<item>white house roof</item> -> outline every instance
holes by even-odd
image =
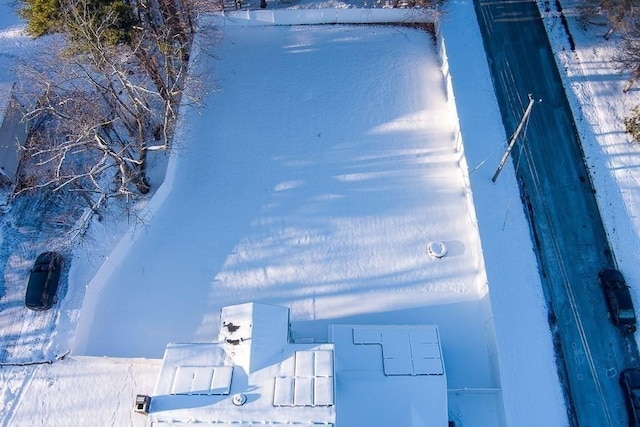
[[[335,423],[333,344],[294,344],[288,342],[288,308],[250,303],[223,308],[221,316],[220,343],[170,344],[166,347],[161,370],[152,398],[149,417],[153,424],[177,426],[192,423],[205,426],[211,424],[220,427],[227,425],[255,426],[269,424],[285,424],[294,426],[331,425]],[[242,405],[236,404],[245,399]]]
[[[12,94],[14,83],[6,82],[0,82],[0,124],[2,121],[6,113]]]
[[[26,134],[27,130],[26,123],[21,122],[22,117],[20,112],[12,101],[12,95],[14,84],[4,82],[0,84],[0,181],[4,183],[7,181],[11,182],[15,182],[20,160],[20,155],[19,146],[25,142]]]
[[[289,343],[288,308],[251,303],[222,308],[219,343],[169,344],[166,349],[159,377],[152,398],[149,417],[153,425],[172,426],[198,425],[203,426],[256,426],[284,424],[294,426],[422,426],[444,426],[448,425],[447,384],[438,328],[432,325],[334,325],[330,327],[330,343],[316,344]]]
[[[335,374],[339,384],[336,390],[336,401],[338,409],[337,426],[367,425],[430,426],[448,426],[447,382],[437,326],[428,325],[331,325],[330,330],[330,340],[335,346]]]

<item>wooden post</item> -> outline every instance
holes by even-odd
[[[529,103],[526,109],[516,130],[511,139],[505,152],[502,157],[497,169],[492,178],[492,182],[496,181],[498,176],[503,168],[514,145],[521,131],[531,112],[534,101],[530,93],[529,95]]]

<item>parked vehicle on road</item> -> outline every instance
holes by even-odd
[[[629,414],[629,425],[635,427],[640,427],[640,369],[630,368],[623,371],[620,376],[620,381],[625,397]]]
[[[636,316],[630,292],[625,280],[621,272],[614,269],[603,269],[598,275],[601,286],[603,287],[612,322],[625,333],[632,333],[636,331]]]
[[[25,300],[25,306],[30,309],[40,311],[48,309],[57,302],[57,291],[62,268],[64,263],[62,255],[56,252],[45,252],[38,256],[30,273],[27,285]]]

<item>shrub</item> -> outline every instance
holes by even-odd
[[[640,105],[634,107],[631,111],[630,115],[624,119],[625,128],[626,132],[630,134],[632,138],[633,142],[640,142]]]

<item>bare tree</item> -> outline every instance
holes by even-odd
[[[149,192],[149,183],[146,174],[148,150],[168,149],[177,110],[185,83],[190,49],[195,27],[193,11],[198,9],[196,3],[168,0],[138,0],[131,6],[130,15],[118,8],[101,9],[97,14],[92,0],[60,0],[60,14],[69,47],[59,49],[56,56],[42,62],[31,75],[38,94],[28,106],[24,115],[35,124],[25,151],[27,162],[36,173],[21,181],[20,192],[46,187],[55,191],[69,187],[87,194],[99,194],[98,200],[122,196],[129,198]]]
[[[638,0],[603,0],[602,5],[603,9],[606,13],[609,19],[610,26],[603,36],[607,41],[613,33],[621,27],[625,27],[631,24],[636,19],[639,10],[638,8],[639,4]]]
[[[625,73],[629,73],[630,77],[627,83],[623,89],[624,93],[628,92],[636,81],[640,78],[640,26],[634,25],[627,28],[619,48],[614,58],[621,72]]]
[[[606,25],[605,21],[607,18],[603,10],[603,5],[602,0],[581,0],[576,5],[576,9],[578,13],[578,21],[585,30],[590,25]]]
[[[99,102],[107,96],[96,88],[87,85],[82,68],[68,66],[77,70],[60,70],[59,79],[39,79],[44,92],[26,114],[34,123],[25,151],[26,167],[32,172],[27,180],[22,180],[18,192],[46,188],[56,191],[69,187],[76,191],[99,194],[101,198],[120,196],[135,197],[140,191],[140,160],[137,156],[138,148],[135,141],[127,136],[129,124],[115,114],[112,106],[105,102]]]
[[[579,15],[579,20],[584,27],[591,24],[605,25],[602,18],[606,20],[607,29],[603,36],[607,41],[616,31],[622,30],[623,34],[627,27],[631,25],[638,18],[640,2],[639,0],[582,0],[577,4],[577,8]]]

